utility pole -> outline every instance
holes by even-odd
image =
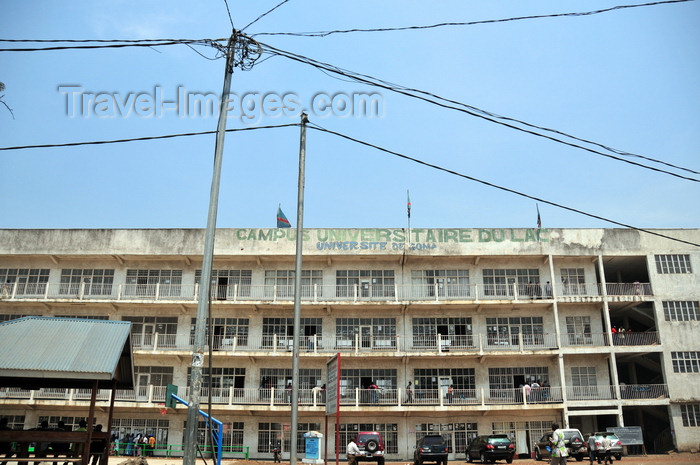
[[[216,137],[213,172],[210,195],[210,200],[205,238],[195,329],[195,335],[191,366],[189,401],[184,440],[184,446],[183,465],[195,465],[199,408],[202,383],[202,369],[204,360],[205,330],[209,304],[214,245],[223,150],[227,116],[227,107],[234,64],[234,48],[237,35],[235,30],[227,45],[224,83],[219,108],[219,116]]]
[[[292,375],[291,419],[290,458],[290,465],[296,465],[298,416],[299,372],[299,348],[301,311],[302,271],[303,229],[304,196],[305,176],[306,138],[306,125],[309,117],[303,112],[301,118],[299,162],[297,220],[295,274],[293,332],[294,330],[293,345]]]

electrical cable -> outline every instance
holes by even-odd
[[[518,123],[532,128],[554,133],[580,141],[608,149],[607,146],[566,134],[566,133],[530,124],[513,118],[503,117],[494,114],[460,102],[441,97],[433,93],[390,83],[368,75],[350,71],[300,55],[278,49],[269,45],[262,43],[260,44],[270,52],[304,64],[310,65],[320,70],[325,71],[348,78],[360,83],[384,89],[431,103],[438,106],[458,111],[513,129],[587,151],[599,155],[617,160],[643,168],[691,181],[700,182],[700,180],[628,160],[584,146],[563,140],[547,134],[543,134],[516,126],[510,123]],[[675,168],[697,173],[698,172],[673,165],[669,165]],[[668,163],[658,160],[642,157],[652,161],[668,165]]]
[[[156,40],[124,41],[109,41],[91,40],[81,41],[61,40],[51,41],[61,43],[61,42],[70,43],[77,42],[88,43],[93,42],[100,43],[100,45],[75,45],[69,46],[65,45],[46,47],[16,48],[8,48],[0,49],[0,52],[14,52],[72,50],[103,49],[133,47],[150,47],[174,45],[189,45],[187,44],[209,46],[217,48],[221,46],[218,42],[229,39],[174,39],[172,40],[164,40],[160,41]],[[0,39],[0,41],[7,42],[19,42],[19,40],[4,39]],[[28,42],[34,42],[41,43],[41,41],[33,41],[29,40]]]
[[[274,7],[259,16],[254,20],[244,27],[240,32],[241,32],[245,31],[248,27],[252,25],[261,19],[265,16],[272,12],[276,9],[283,5],[285,3],[289,1],[290,0],[282,0],[281,2]]]
[[[216,130],[208,131],[171,134],[156,136],[149,136],[134,138],[94,141],[87,141],[58,144],[48,144],[0,147],[0,151],[18,150],[42,148],[49,148],[68,147],[92,145],[99,145],[140,141],[168,139],[173,138],[215,134]],[[290,124],[259,126],[246,128],[226,129],[226,132],[235,132],[250,131],[262,129],[269,129],[299,126],[299,123],[288,123]]]
[[[418,159],[356,138],[324,128],[314,123],[309,122],[309,127],[318,131],[327,133],[398,157],[431,168],[441,171],[476,182],[523,197],[589,217],[620,226],[690,245],[700,247],[700,244],[687,241],[669,236],[649,230],[633,226],[580,210],[530,195],[524,193],[519,191],[501,186],[449,169],[433,164]]]
[[[318,131],[327,133],[416,163],[431,168],[473,181],[520,196],[597,219],[631,229],[699,247],[700,244],[693,243],[622,223],[543,199],[485,181],[408,156],[350,136],[327,129],[315,123],[309,123],[309,127]],[[70,147],[92,145],[99,145],[140,141],[155,140],[212,134],[216,134],[215,130],[209,131],[172,134],[157,136],[109,140],[76,142],[60,144],[52,144],[0,147],[0,151],[47,148]],[[300,126],[300,123],[290,123],[286,124],[252,127],[248,128],[226,129],[226,132],[236,132]]]
[[[235,29],[234,23],[233,22],[232,17],[229,6],[228,1],[229,0],[224,0],[225,6],[228,14],[228,18],[229,18],[232,30]]]
[[[388,32],[412,30],[418,30],[445,27],[467,26],[525,20],[550,18],[565,17],[574,17],[594,15],[623,9],[663,5],[661,4],[683,3],[695,0],[666,0],[640,4],[620,5],[604,9],[582,12],[576,12],[553,14],[537,15],[465,22],[446,22],[430,25],[362,29],[358,28],[342,30],[321,31],[309,32],[265,32],[254,34],[253,37],[263,35],[274,36],[321,37],[326,37],[333,34],[344,34],[362,32]]]

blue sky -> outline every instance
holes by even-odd
[[[258,35],[264,44],[398,84],[432,93],[486,110],[700,172],[700,1],[620,10],[590,16],[550,18],[400,32],[340,34],[321,38]],[[698,183],[616,161],[385,90],[331,77],[310,66],[266,54],[250,71],[235,70],[231,91],[238,96],[293,95],[307,109],[314,96],[378,92],[384,107],[380,117],[309,114],[312,123],[499,186],[641,228],[698,228],[700,190]],[[215,136],[205,136],[94,146],[0,151],[0,194],[5,204],[0,224],[3,228],[149,228],[206,227]],[[163,47],[31,52],[0,52],[0,81],[6,85],[4,101],[13,109],[15,119],[0,105],[0,143],[1,147],[140,137],[217,129],[216,115],[182,116],[172,109],[156,115],[94,113],[81,108],[69,117],[66,96],[58,89],[76,85],[82,92],[126,98],[144,93],[172,100],[180,92],[221,93],[224,60],[208,60],[183,45]],[[313,228],[406,227],[406,190],[412,201],[412,228],[535,227],[536,202],[317,131],[308,131],[304,226]],[[1,39],[85,39],[224,38],[232,33],[224,1],[161,1],[42,2],[32,0],[6,3],[0,21]],[[626,3],[619,1],[446,1],[440,2],[370,1],[336,2],[291,0],[244,31],[249,34],[409,26],[596,10]],[[299,127],[228,133],[225,144],[218,218],[218,227],[274,227],[277,205],[296,224]],[[540,203],[543,227],[614,227],[609,223]],[[239,29],[279,2],[229,2],[233,22]],[[229,114],[228,129],[297,123],[298,116],[264,115],[253,123]],[[697,175],[637,159],[623,158],[699,179]],[[215,50],[198,46],[197,51],[212,58]],[[0,42],[0,48],[27,46]]]

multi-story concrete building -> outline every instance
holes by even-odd
[[[698,302],[700,298],[700,229],[644,231],[610,229],[422,229],[402,229],[311,229],[304,231],[299,377],[298,433],[325,428],[326,363],[334,354],[341,353],[341,443],[360,430],[379,430],[384,434],[388,460],[411,458],[416,439],[427,432],[442,432],[451,443],[451,458],[463,458],[466,442],[476,434],[507,433],[516,441],[518,453],[527,454],[553,421],[588,432],[614,426],[642,426],[647,451],[696,449],[700,440],[700,341]],[[112,429],[122,437],[136,430],[156,435],[160,456],[170,449],[176,456],[182,443],[186,408],[163,410],[166,387],[171,382],[186,399],[203,250],[204,230],[167,229],[159,230],[0,230],[0,320],[30,315],[108,319],[131,321],[137,389],[118,393]],[[247,449],[252,457],[269,458],[272,445],[281,442],[283,451],[289,451],[289,384],[292,378],[295,229],[220,229],[216,235],[211,309],[212,357],[205,360],[202,408],[206,410],[210,394],[212,414],[224,423],[225,451]],[[56,389],[24,391],[0,387],[0,409],[15,427],[35,427],[42,419],[76,424],[75,406],[87,405],[86,392]],[[329,420],[329,450],[334,448],[333,419]],[[297,438],[298,452],[304,452],[303,438]]]

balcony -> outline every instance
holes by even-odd
[[[404,389],[381,389],[341,388],[340,406],[351,407],[464,407],[468,406],[561,404],[563,399],[561,386],[532,389],[528,397],[525,388],[500,389],[496,388],[454,389],[451,399],[444,389],[415,389],[410,399]],[[211,388],[212,405],[227,406],[290,406],[291,392],[282,388]],[[53,389],[25,390],[17,388],[0,388],[0,403],[10,400],[31,401],[90,401],[91,391],[74,389]],[[620,399],[625,403],[636,404],[647,401],[665,402],[669,399],[668,386],[664,384],[620,385]],[[589,403],[617,400],[615,386],[600,385],[596,386],[567,386],[566,393],[568,402]],[[115,402],[149,404],[161,404],[165,402],[166,386],[139,386],[133,390],[116,390]],[[299,389],[298,395],[299,405],[311,407],[321,407],[325,405],[325,392],[319,388]],[[109,402],[111,390],[99,390],[97,397],[98,402]],[[201,392],[200,402],[207,403],[210,393],[205,386]],[[178,395],[186,400],[189,396],[189,388],[181,386]]]
[[[353,285],[302,285],[301,300],[306,303],[363,302],[403,303],[410,302],[470,302],[501,301],[526,302],[552,298],[551,292],[539,284],[482,284],[378,285],[364,283]],[[100,284],[12,283],[4,287],[0,300],[20,300],[59,301],[63,300],[172,302],[185,303],[197,303],[200,285],[174,284]],[[294,299],[293,286],[234,284],[225,286],[214,286],[211,290],[211,301],[226,302],[291,303]],[[601,301],[603,297],[601,284],[563,284],[556,287],[558,300],[568,302]],[[610,301],[631,301],[640,300],[652,296],[650,283],[619,284],[611,283],[605,287]]]
[[[561,344],[557,344],[556,333],[499,335],[478,333],[469,335],[422,335],[400,336],[325,335],[301,336],[299,343],[299,350],[302,356],[306,354],[362,353],[386,354],[427,353],[440,355],[535,351],[539,350],[548,351],[561,348],[608,348],[609,335],[602,333],[589,333],[561,334]],[[264,352],[272,354],[291,354],[293,350],[293,337],[285,335],[242,335],[214,336],[213,341],[213,350],[229,355],[235,353]],[[191,352],[194,345],[194,336],[185,337],[172,334],[131,334],[133,350],[161,353],[184,351]],[[631,351],[649,346],[658,346],[660,341],[658,332],[613,334],[613,343],[616,349]]]

